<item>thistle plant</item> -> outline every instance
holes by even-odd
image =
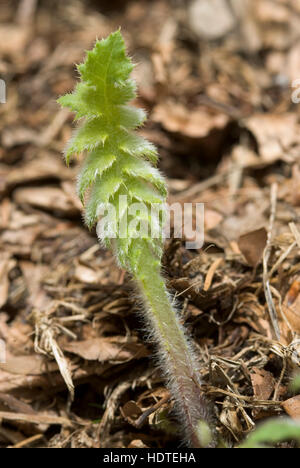
[[[165,180],[156,167],[158,157],[156,147],[134,131],[146,121],[145,111],[127,104],[136,97],[136,84],[130,76],[134,66],[127,54],[121,33],[117,31],[104,40],[97,41],[93,49],[87,53],[85,62],[77,66],[81,79],[73,92],[60,98],[59,103],[75,112],[75,119],[82,121],[65,149],[65,156],[68,164],[73,154],[87,154],[78,178],[78,194],[84,206],[85,223],[90,229],[96,222],[99,241],[112,250],[120,266],[130,272],[136,284],[143,303],[142,313],[151,336],[157,347],[157,360],[166,377],[187,442],[193,447],[214,446],[214,433],[210,409],[202,393],[197,361],[191,345],[180,322],[179,315],[173,305],[161,273],[161,260],[163,249],[163,227],[167,192]],[[146,209],[140,209],[141,202]],[[151,229],[141,228],[150,225]],[[138,202],[138,209],[134,208]]]

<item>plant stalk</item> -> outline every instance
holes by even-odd
[[[144,303],[144,310],[145,318],[151,331],[151,336],[157,344],[157,359],[167,379],[167,385],[175,402],[176,410],[184,426],[184,431],[187,442],[194,448],[199,448],[215,445],[215,436],[212,422],[211,409],[201,390],[201,382],[195,356],[191,345],[186,338],[183,326],[180,323],[177,312],[170,302],[170,298],[163,279],[158,262],[153,262],[153,253],[146,248],[141,256],[142,260],[134,276]]]

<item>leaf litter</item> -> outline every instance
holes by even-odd
[[[4,2],[0,9],[0,34],[11,37],[0,44],[0,74],[9,86],[8,102],[0,108],[0,338],[6,342],[8,360],[0,365],[0,447],[174,447],[180,443],[174,422],[173,403],[152,360],[153,346],[144,333],[138,314],[139,305],[129,277],[116,266],[110,254],[98,245],[95,233],[83,227],[80,204],[73,192],[79,162],[66,170],[60,154],[71,134],[72,120],[69,114],[58,110],[54,99],[72,89],[76,80],[75,65],[97,37],[105,36],[120,25],[137,66],[135,72],[140,88],[138,103],[148,110],[151,119],[142,132],[160,148],[161,167],[168,177],[171,202],[205,202],[205,244],[201,250],[186,250],[184,240],[174,238],[165,242],[164,269],[168,284],[182,310],[181,316],[196,346],[205,392],[214,404],[218,431],[229,446],[240,444],[259,421],[286,414],[295,419],[299,418],[299,394],[289,386],[300,365],[300,287],[299,106],[291,102],[293,80],[300,77],[299,54],[299,4],[295,1],[254,0],[250,2],[219,2],[223,12],[218,21],[211,15],[212,1],[125,1],[121,10],[112,6],[103,9],[97,3],[78,0],[39,2],[22,1]],[[193,11],[203,11],[203,17],[195,18]]]

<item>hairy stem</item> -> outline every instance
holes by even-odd
[[[208,427],[212,432],[212,424],[209,405],[201,391],[201,382],[195,357],[191,346],[186,337],[176,311],[172,305],[163,279],[160,273],[158,265],[153,263],[153,255],[146,247],[142,256],[143,260],[139,266],[138,271],[134,276],[138,286],[145,305],[144,309],[145,317],[158,348],[157,358],[162,369],[166,375],[168,386],[175,401],[176,409],[184,426],[184,430],[187,441],[196,449],[207,445],[213,445],[214,434],[210,432],[207,440]]]

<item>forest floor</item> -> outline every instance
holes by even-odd
[[[300,5],[298,0],[263,0],[220,2],[219,14],[202,18],[192,9],[202,2],[179,0],[88,1],[2,0],[0,10],[0,75],[7,85],[7,104],[0,104],[0,338],[6,345],[6,363],[0,364],[0,447],[127,447],[172,448],[180,444],[172,401],[152,358],[154,346],[146,339],[129,276],[118,268],[111,254],[100,247],[94,231],[90,233],[82,223],[82,206],[75,193],[78,160],[67,169],[61,153],[73,129],[73,116],[56,103],[57,97],[73,89],[78,77],[73,63],[83,62],[85,49],[120,26],[134,62],[139,94],[136,104],[148,110],[149,120],[141,132],[159,148],[161,170],[167,175],[170,203],[205,203],[205,243],[200,250],[186,250],[184,238],[166,241],[164,270],[168,285],[180,304],[182,320],[195,345],[203,379],[203,391],[214,404],[218,431],[229,446],[237,446],[258,423],[273,416],[300,417],[300,398],[289,386],[300,365],[300,132],[298,94],[292,85],[300,76]]]

